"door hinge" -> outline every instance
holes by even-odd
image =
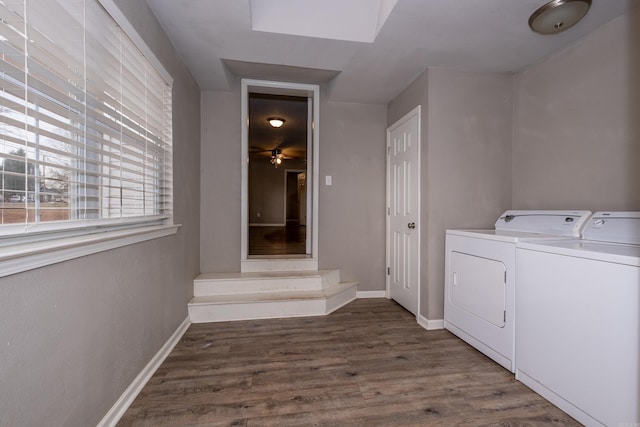
[[[506,285],[507,281],[507,271],[505,271],[504,274],[504,282]]]
[[[506,309],[503,313],[503,322],[506,323]]]
[[[388,207],[387,210],[387,215],[390,215],[390,207]]]
[[[390,267],[387,267],[387,275],[390,275]]]

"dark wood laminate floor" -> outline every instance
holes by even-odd
[[[357,300],[328,316],[301,318],[202,324],[192,325],[125,414],[118,426],[475,426],[564,426],[581,425],[514,379],[513,375],[445,330],[427,331],[418,325],[413,317],[392,301],[384,299]]]
[[[285,226],[249,226],[249,240],[248,255],[290,255],[305,254],[306,250],[306,227],[296,223]]]

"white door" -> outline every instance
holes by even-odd
[[[387,290],[389,297],[395,300],[413,314],[418,315],[420,272],[419,252],[420,240],[420,197],[420,105],[387,129]]]

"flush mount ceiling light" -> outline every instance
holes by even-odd
[[[535,11],[530,17],[528,22],[531,29],[535,32],[546,35],[559,33],[571,27],[581,20],[587,13],[591,5],[592,0],[552,0]]]
[[[281,127],[285,122],[286,121],[282,118],[276,117],[271,117],[267,119],[267,120],[272,127],[277,128]]]

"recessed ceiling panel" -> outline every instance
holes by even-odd
[[[349,41],[373,43],[378,33],[396,4],[398,0],[310,0],[306,1],[294,0],[251,0],[252,30],[259,31],[300,36]]]
[[[232,73],[237,76],[262,79],[286,81],[304,83],[325,83],[330,81],[340,73],[341,71],[279,65],[222,59],[223,62]]]

